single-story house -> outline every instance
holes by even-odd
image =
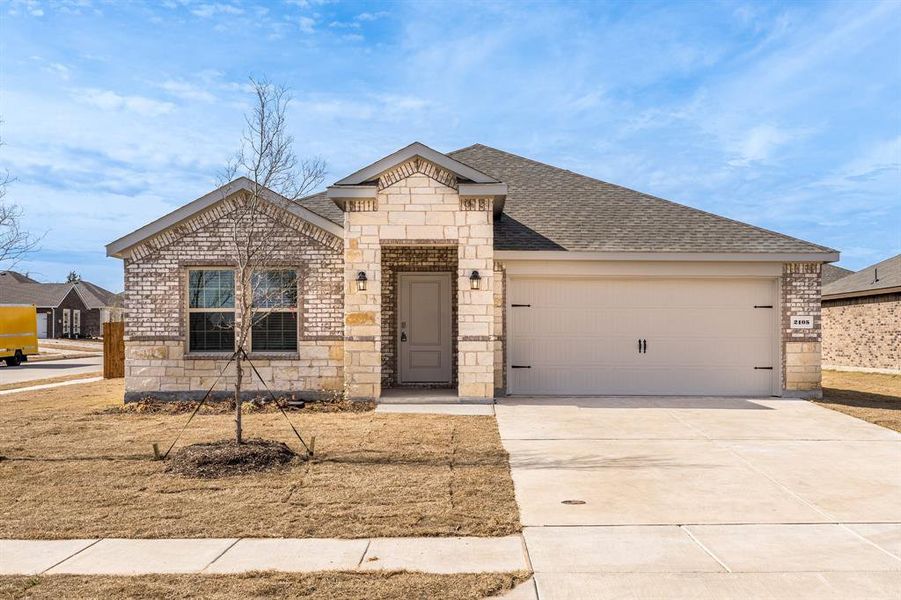
[[[0,271],[0,304],[32,304],[36,306],[38,334],[38,338],[69,338],[100,337],[102,333],[102,323],[110,321],[122,321],[124,312],[120,296],[85,280],[74,283],[41,283],[23,274],[12,271]]]
[[[823,286],[822,296],[823,346],[823,368],[839,370],[891,373],[901,373],[901,253]]]
[[[815,396],[820,394],[820,292],[822,264],[839,259],[837,251],[478,144],[444,154],[416,142],[341,179],[322,192],[282,208],[280,252],[266,277],[292,277],[298,288],[295,301],[251,334],[251,356],[270,389],[302,395],[338,389],[355,399],[378,399],[404,387],[450,387],[465,401],[490,401],[496,395],[657,395]],[[242,177],[107,245],[107,254],[124,259],[126,310],[126,400],[144,397],[199,397],[211,386],[234,349],[234,336],[215,324],[233,322],[235,280],[222,218],[252,185]],[[231,382],[227,376],[217,384],[224,395]]]

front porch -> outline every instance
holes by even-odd
[[[443,402],[454,392],[458,401],[493,402],[495,386],[495,290],[502,287],[494,271],[493,228],[496,194],[507,191],[462,164],[437,164],[418,155],[390,157],[394,163],[373,165],[329,188],[329,195],[345,212],[344,245],[345,389],[350,399],[379,400],[385,391],[401,388],[442,388]],[[409,394],[423,395],[419,392],[393,392],[394,398]],[[444,157],[442,163],[457,163]]]

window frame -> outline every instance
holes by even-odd
[[[210,265],[196,266],[190,265],[185,267],[185,280],[182,288],[185,294],[184,303],[185,315],[183,320],[185,328],[185,341],[186,355],[206,355],[227,356],[237,350],[237,335],[233,336],[232,350],[199,350],[191,348],[191,332],[190,323],[192,314],[199,313],[232,313],[233,322],[237,323],[238,316],[237,298],[238,288],[236,268],[222,265]],[[197,271],[227,271],[232,273],[234,286],[233,293],[233,306],[229,309],[191,307],[191,273]]]
[[[254,356],[274,355],[281,356],[293,356],[299,353],[301,337],[301,289],[301,270],[298,266],[282,265],[272,265],[254,269],[250,276],[251,307],[250,312],[251,326],[248,335],[249,355]],[[292,350],[254,350],[253,335],[254,321],[257,314],[274,312],[295,313],[295,339],[296,347]],[[293,307],[254,307],[253,288],[253,278],[256,273],[267,272],[272,271],[289,271],[294,273],[295,299]]]

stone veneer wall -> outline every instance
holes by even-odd
[[[403,272],[442,272],[457,273],[458,250],[456,245],[451,247],[445,246],[383,246],[381,252],[382,278],[382,352],[381,379],[383,388],[397,385],[396,377],[397,365],[397,274]],[[457,278],[453,277],[451,282],[452,306],[452,362],[453,384],[457,384],[457,347],[458,325],[457,298]]]
[[[228,227],[221,221],[233,210],[237,197],[230,197],[186,223],[133,249],[125,262],[125,303],[129,314],[126,324],[126,401],[149,396],[181,398],[192,398],[205,393],[225,366],[227,358],[215,354],[186,353],[186,289],[188,268],[199,266],[228,266],[232,261],[229,254]],[[251,356],[270,389],[314,396],[326,390],[340,390],[343,385],[343,289],[341,240],[273,206],[265,218],[276,220],[278,249],[271,266],[296,268],[298,272],[300,324],[297,353]],[[224,396],[233,382],[231,367],[215,388]],[[248,377],[245,381],[248,390],[262,389],[257,379]]]
[[[823,301],[822,312],[823,336],[822,344],[824,368],[832,368],[854,370],[868,370],[880,372],[901,373],[901,293],[894,293]]]
[[[366,399],[378,398],[381,394],[382,343],[387,332],[382,332],[382,246],[411,245],[419,246],[456,244],[458,249],[457,281],[458,329],[457,348],[458,396],[468,398],[489,399],[493,397],[494,382],[493,245],[492,205],[491,199],[460,198],[453,175],[417,156],[379,177],[379,190],[376,200],[348,200],[345,205],[345,386],[351,398]],[[482,274],[481,290],[470,290],[468,279],[472,269]],[[366,272],[369,283],[365,292],[357,291],[354,281],[359,271]]]
[[[781,325],[783,347],[782,358],[782,377],[784,394],[788,396],[821,397],[821,317],[820,310],[821,288],[821,263],[784,263],[781,284],[782,320]],[[790,317],[808,315],[813,317],[813,329],[791,329],[790,324]]]

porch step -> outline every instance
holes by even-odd
[[[457,390],[448,388],[430,389],[406,388],[390,388],[383,391],[377,403],[381,404],[494,404],[494,399],[486,398],[462,398],[457,395]]]

